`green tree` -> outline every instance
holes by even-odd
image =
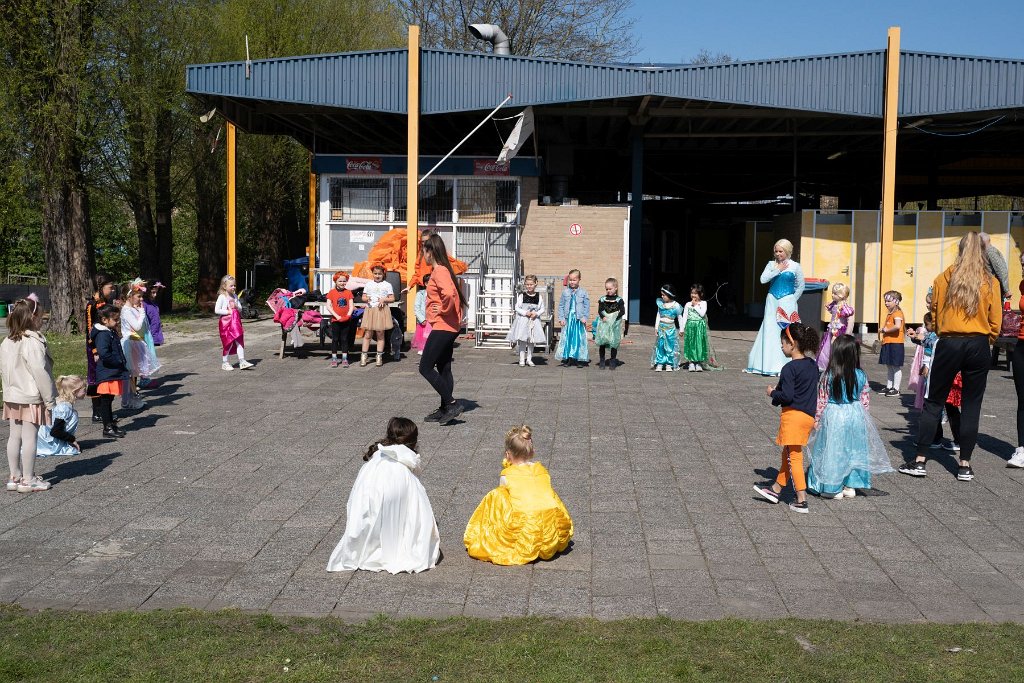
[[[89,100],[92,90],[88,70],[94,51],[94,0],[9,0],[0,9],[0,77],[8,85],[10,102],[24,120],[23,141],[39,184],[38,195],[41,212],[41,232],[50,287],[51,308],[50,329],[63,332],[80,329],[84,322],[83,302],[90,289],[94,266],[90,229],[89,196],[83,168],[84,154],[88,146]]]

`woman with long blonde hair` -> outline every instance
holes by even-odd
[[[974,476],[970,463],[971,455],[977,440],[981,406],[991,362],[991,346],[999,336],[1002,322],[1001,291],[997,280],[987,269],[981,238],[977,232],[970,232],[961,239],[958,256],[954,264],[937,277],[933,283],[931,309],[938,338],[934,349],[919,427],[916,459],[900,468],[901,473],[921,477],[926,476],[926,455],[939,427],[943,408],[957,373],[961,374],[963,386],[961,412],[960,457],[957,480],[970,482]]]

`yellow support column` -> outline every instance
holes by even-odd
[[[227,260],[227,274],[236,277],[236,129],[234,124],[229,121],[226,125],[227,129],[227,224],[226,228]]]
[[[408,293],[406,313],[407,331],[414,332],[416,321],[414,311],[416,288],[412,283],[415,273],[419,255],[418,222],[418,145],[420,102],[419,91],[420,43],[419,26],[410,24],[408,34],[408,59],[407,70],[408,74],[407,95],[407,208],[407,277]]]
[[[316,210],[317,206],[316,195],[317,178],[312,168],[313,156],[311,153],[310,156],[309,189],[308,202],[308,209],[309,215],[308,219],[309,241],[308,251],[309,257],[309,267],[308,274],[310,292],[315,288],[317,245],[317,222]]]
[[[888,32],[888,40],[886,56],[886,72],[884,98],[884,133],[881,212],[880,229],[880,264],[879,313],[880,327],[886,316],[886,311],[883,300],[884,293],[892,288],[893,270],[893,262],[896,156],[898,123],[900,51],[900,27],[889,27]]]

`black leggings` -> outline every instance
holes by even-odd
[[[957,372],[961,372],[963,385],[962,392],[960,431],[960,460],[969,461],[977,441],[982,402],[986,386],[991,357],[987,335],[971,335],[959,337],[940,337],[933,351],[933,358],[929,371],[929,386],[919,424],[917,451],[919,457],[924,457],[928,448],[941,424],[941,413]]]
[[[1014,383],[1015,385],[1018,403],[1016,415],[1017,433],[1017,446],[1024,446],[1024,343],[1018,341],[1015,346],[1011,356]]]
[[[99,414],[101,416],[104,427],[110,427],[113,423],[113,417],[112,404],[114,399],[113,395],[105,394],[96,397],[94,400],[98,402]]]
[[[419,372],[440,396],[442,408],[448,406],[453,400],[454,381],[451,369],[455,341],[458,336],[456,332],[443,331],[434,328],[427,339],[419,365]]]
[[[610,347],[602,344],[599,348],[599,359],[603,361],[605,358],[606,349],[610,348],[611,354],[611,359],[616,359],[618,349],[615,347]]]
[[[346,355],[349,351],[349,328],[351,324],[351,319],[343,322],[332,320],[330,324],[331,338],[331,349],[332,355],[336,355],[340,347],[341,352]]]

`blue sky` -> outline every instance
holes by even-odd
[[[1024,0],[741,0],[632,0],[639,52],[628,61],[677,63],[690,61],[702,48],[714,53],[725,53],[741,60],[884,49],[888,26],[901,26],[901,49],[983,56],[1024,58]]]

